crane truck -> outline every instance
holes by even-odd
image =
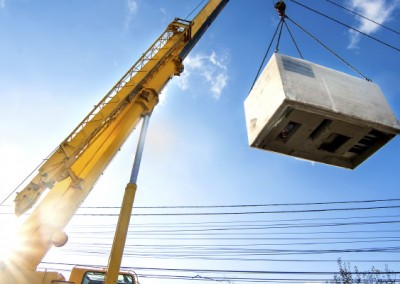
[[[129,182],[126,188],[113,246],[110,253],[109,265],[103,269],[76,267],[72,270],[68,281],[61,273],[54,271],[38,271],[37,268],[48,251],[54,246],[59,247],[65,245],[68,239],[64,229],[93,188],[97,180],[141,119],[151,113],[159,100],[159,94],[172,78],[182,73],[184,68],[182,62],[204,33],[230,0],[209,0],[192,21],[175,18],[151,46],[89,113],[45,161],[31,180],[15,197],[15,214],[19,217],[28,211],[32,211],[21,226],[19,234],[20,240],[13,250],[10,256],[0,267],[0,283],[15,284],[32,284],[69,283],[82,284],[115,283],[134,284],[137,280],[133,273],[119,271],[130,214],[136,188],[136,182]],[[45,197],[40,196],[46,191]]]

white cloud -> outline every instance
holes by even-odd
[[[165,9],[164,8],[160,8],[160,11],[164,16],[168,14],[167,13]]]
[[[178,85],[182,90],[186,90],[189,88],[189,84],[194,81],[192,77],[198,76],[202,77],[205,82],[209,85],[209,88],[213,95],[213,98],[217,100],[219,99],[221,95],[223,90],[226,86],[229,79],[227,66],[229,62],[229,55],[227,54],[220,55],[215,52],[210,53],[212,54],[206,55],[198,53],[192,56],[188,56],[184,61],[185,71],[181,75],[178,81]]]
[[[134,15],[136,15],[138,10],[138,5],[137,0],[127,0],[128,13],[126,17],[125,24],[125,28],[128,29],[130,23]]]
[[[165,104],[169,93],[168,85],[169,87],[168,83],[164,88],[159,95],[159,101],[158,105],[160,105],[161,106]]]
[[[6,5],[6,1],[8,0],[0,0],[0,9],[5,7]]]
[[[400,0],[349,0],[347,4],[348,8],[378,23],[383,24],[390,20],[393,13],[396,9],[400,8]],[[357,17],[358,24],[355,28],[359,30],[364,33],[369,34],[375,33],[380,27],[380,26],[368,20],[363,18]],[[358,43],[360,39],[360,35],[358,32],[351,30],[350,33],[350,39],[349,48],[356,48]]]
[[[138,4],[137,4],[136,0],[127,0],[127,3],[130,14],[134,14],[133,15],[137,13],[138,8]]]

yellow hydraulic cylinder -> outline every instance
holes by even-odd
[[[137,187],[137,178],[144,146],[145,139],[150,118],[150,114],[144,115],[142,126],[131,175],[130,180],[126,187],[120,212],[116,230],[110,255],[107,273],[105,281],[105,284],[115,284],[117,283],[126,240],[128,232],[133,205],[134,200]]]
[[[117,226],[112,247],[109,259],[109,264],[107,273],[105,281],[105,284],[112,284],[117,283],[118,277],[127,235],[130,221],[131,214],[137,186],[136,184],[128,183],[126,187]]]

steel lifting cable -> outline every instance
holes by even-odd
[[[282,26],[279,26],[284,24],[288,30],[291,37],[301,58],[304,59],[293,36],[285,20],[285,18],[289,19],[292,22],[304,32],[312,38],[335,56],[356,73],[366,80],[372,81],[368,78],[344,59],[326,45],[324,44],[313,35],[302,27],[292,19],[283,13],[279,16],[281,16],[281,20],[278,26],[271,43],[275,38],[278,29],[281,28],[281,32],[280,32],[277,46],[276,51],[277,52],[279,47],[279,43],[281,35],[282,30]],[[331,20],[348,28],[372,39],[386,46],[395,50],[400,51],[400,48],[389,44],[370,35],[352,27],[333,18],[320,12],[305,5],[295,0],[289,0],[294,3],[312,11]],[[330,0],[325,0],[348,11],[354,14],[372,22],[397,34],[399,34],[399,32],[384,25],[380,23],[374,21],[364,16],[342,6]],[[260,73],[266,57],[269,52],[270,46],[264,58],[251,88],[252,89]],[[275,5],[273,0],[272,1],[276,9],[279,3],[283,3],[283,1],[277,2]]]
[[[334,51],[308,31],[301,26],[292,19],[288,17],[285,13],[286,6],[279,10],[279,4],[285,3],[281,1],[274,4],[275,9],[277,10],[281,18],[281,19],[276,29],[267,51],[263,59],[254,81],[250,89],[251,90],[254,86],[264,64],[266,58],[269,53],[272,44],[279,29],[280,31],[276,48],[274,52],[278,52],[283,25],[285,25],[288,30],[291,37],[301,58],[304,59],[298,46],[290,29],[285,20],[286,19],[290,20],[294,24],[313,39],[322,46],[330,52],[352,70],[366,80],[372,81],[362,73]],[[302,6],[307,7],[297,2],[298,1],[290,0]],[[318,12],[313,10],[310,8],[313,11]]]
[[[283,25],[285,25],[298,52],[301,58],[303,59],[303,56],[293,36],[293,35],[285,21],[286,15],[285,13],[286,5],[282,0],[276,3],[272,0],[272,3],[277,11],[280,17],[280,22],[279,22],[274,34],[272,38],[266,53],[264,57],[257,73],[254,80],[250,90],[254,87],[256,81],[260,74],[262,68],[265,62],[266,57],[269,53],[270,49],[278,31],[279,29],[279,34],[276,47],[274,52],[278,52],[279,50],[280,41],[283,29]]]
[[[285,19],[284,15],[281,19],[280,24],[280,28],[278,37],[277,42],[276,48],[275,49],[275,53],[279,51],[279,46],[282,33],[283,27],[285,20],[283,19]]]
[[[281,25],[283,24],[283,19],[285,18],[281,18],[280,22],[279,22],[277,27],[272,38],[270,42],[266,53],[265,54],[261,64],[256,75],[252,85],[250,89],[251,90],[254,86],[257,79],[260,73],[266,59],[267,55],[268,55],[273,42]]]
[[[362,73],[348,62],[340,56],[334,51],[326,45],[323,43],[313,35],[302,27],[292,19],[287,16],[285,17],[289,20],[318,43],[330,52],[336,57],[340,60],[351,69],[365,79],[365,80],[370,81],[372,81]]]
[[[22,180],[13,190],[8,196],[1,201],[0,206],[4,206],[3,205],[18,189],[34,174],[48,159],[59,147],[56,147],[50,154],[37,165],[35,169]]]
[[[293,35],[286,22],[285,20],[284,23],[289,33],[296,48],[302,60],[303,59],[304,59],[302,54],[298,46],[296,41],[295,40]]]
[[[189,17],[202,5],[205,1],[206,0],[202,0],[190,13],[186,16],[185,20],[188,20]]]

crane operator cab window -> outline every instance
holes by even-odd
[[[91,271],[87,271],[89,272],[86,272],[82,280],[81,284],[103,284],[105,280],[105,276],[106,276],[105,272]],[[119,274],[117,282],[119,284],[136,284],[132,275],[128,274]]]

